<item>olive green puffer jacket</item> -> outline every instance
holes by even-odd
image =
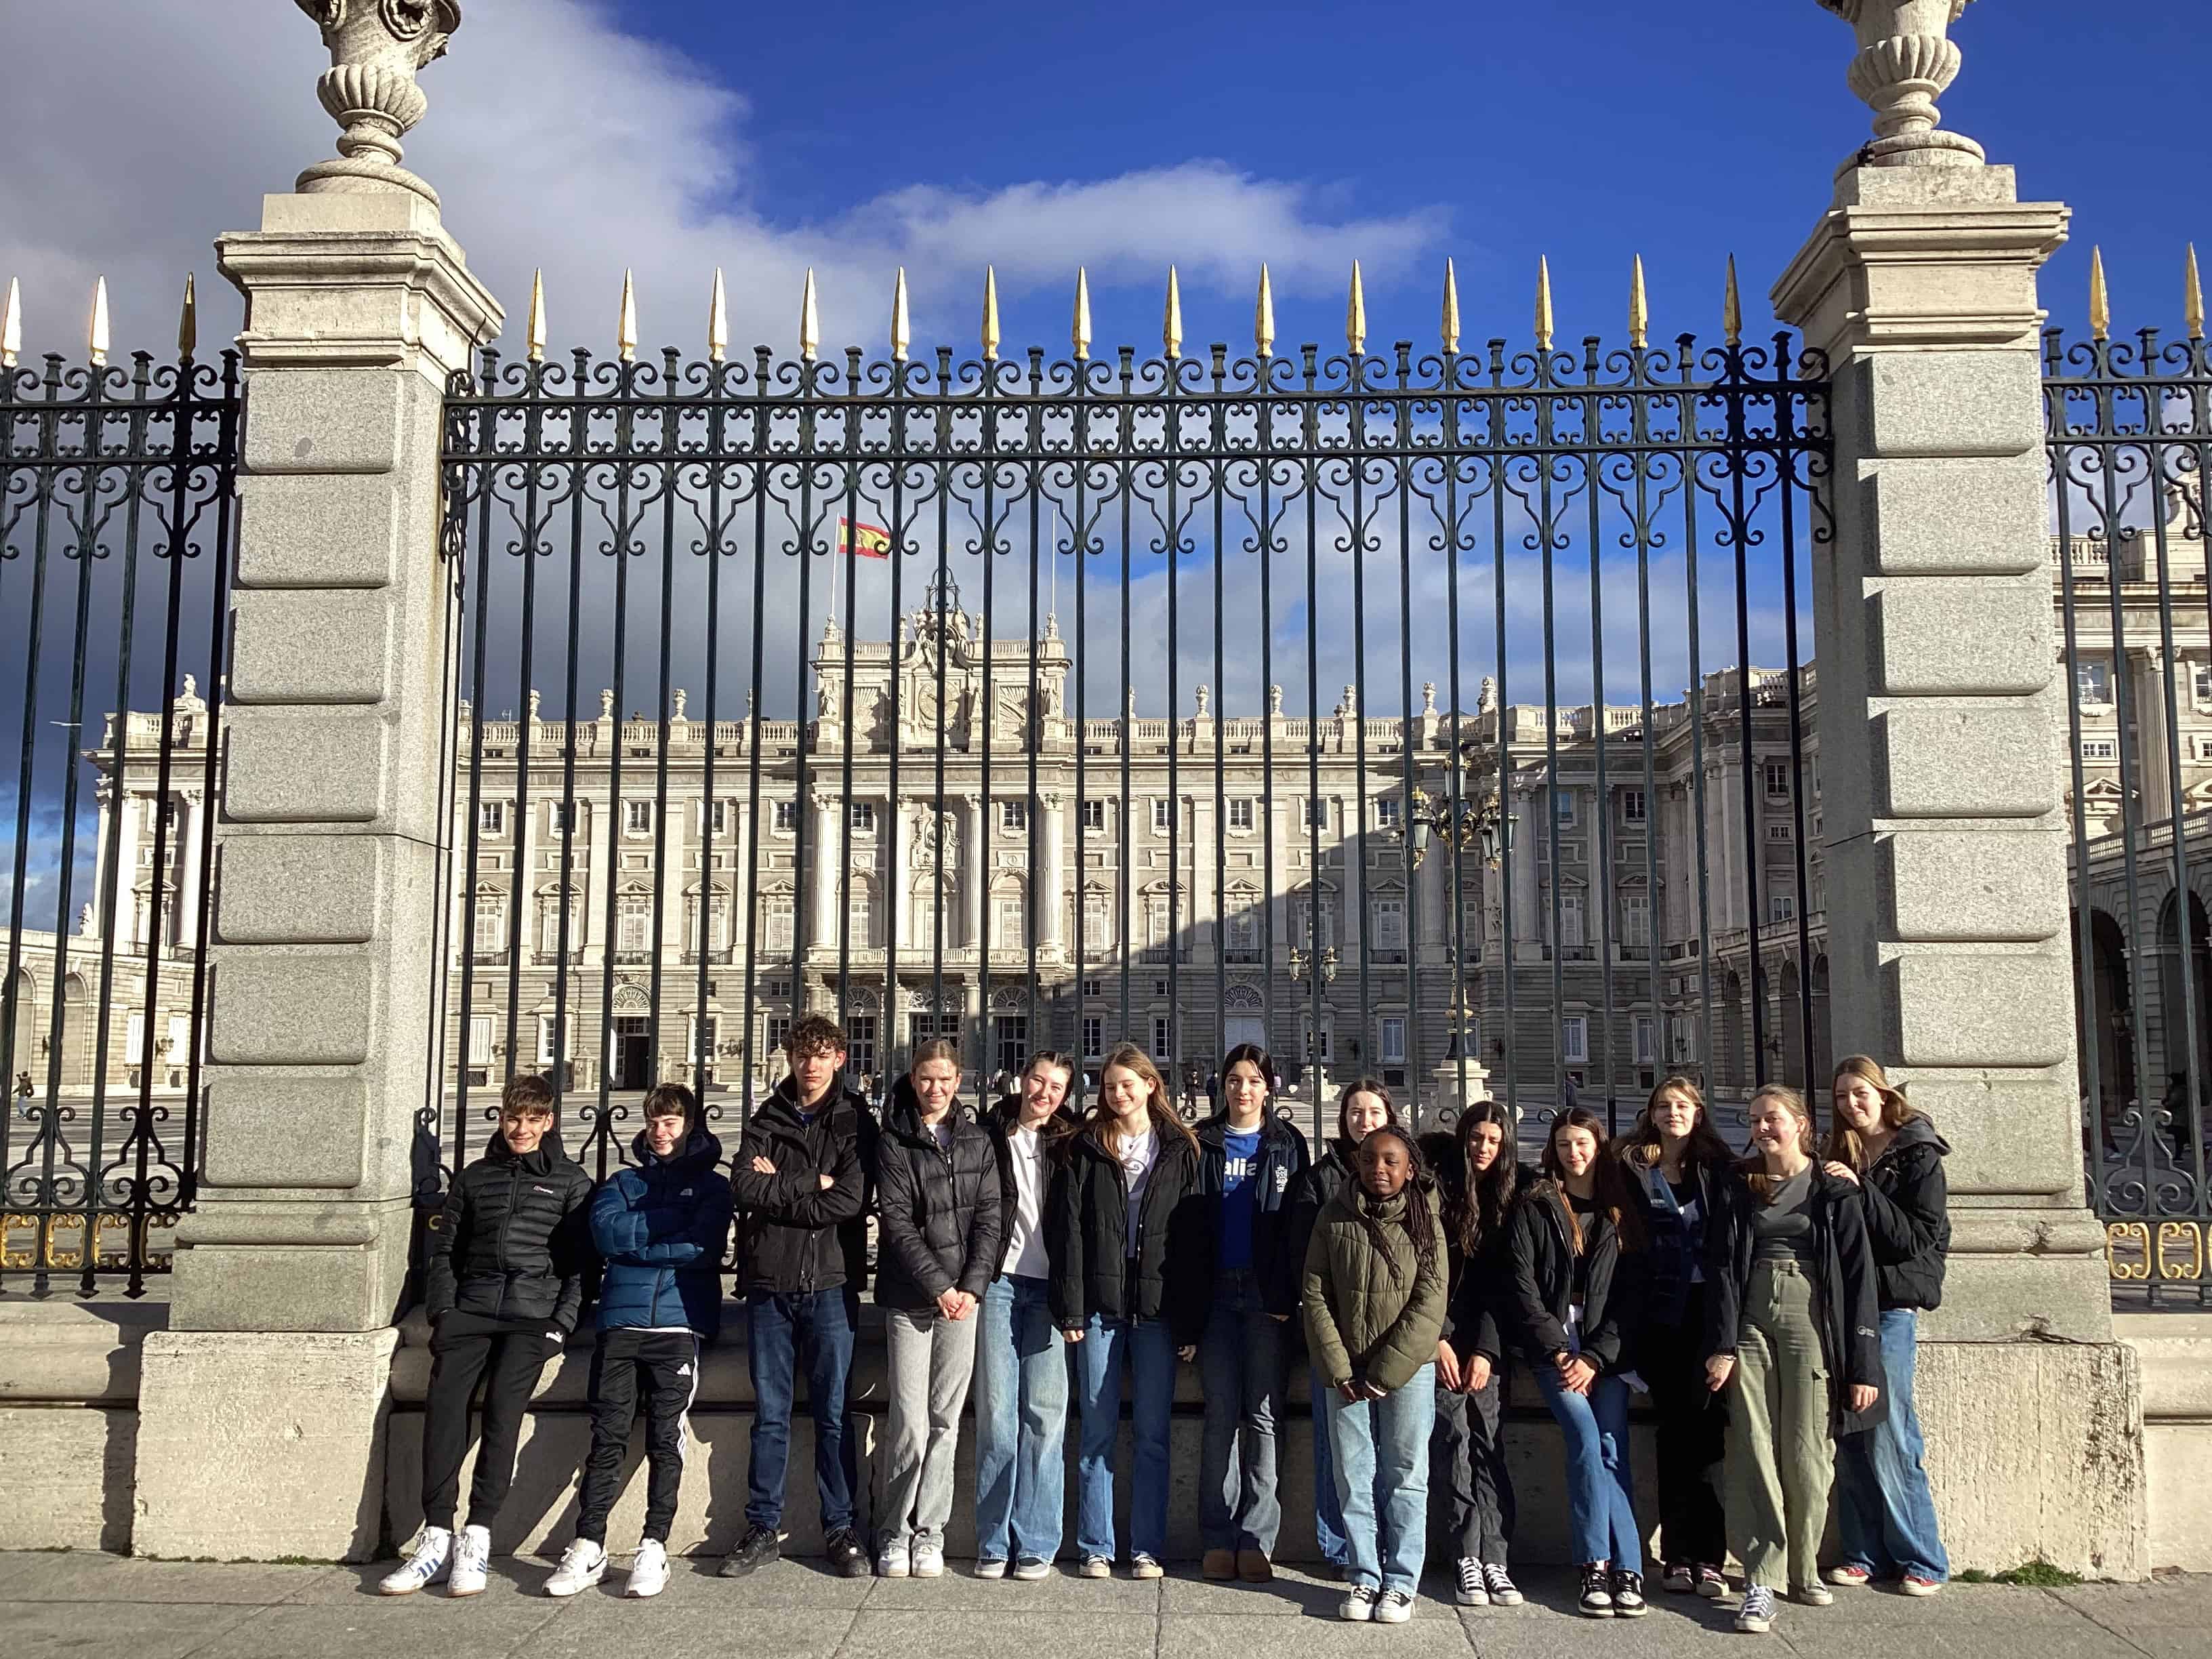
[[[1356,1379],[1389,1393],[1405,1385],[1435,1358],[1447,1304],[1447,1255],[1443,1232],[1431,1195],[1427,1213],[1434,1246],[1424,1267],[1407,1224],[1408,1194],[1377,1201],[1352,1182],[1331,1199],[1320,1213],[1306,1254],[1302,1301],[1310,1353],[1316,1368],[1333,1388]],[[1378,1222],[1390,1257],[1388,1264],[1360,1218],[1364,1210]]]

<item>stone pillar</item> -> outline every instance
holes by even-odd
[[[890,909],[884,934],[887,951],[895,938],[902,947],[910,951],[914,933],[911,902],[913,861],[916,830],[910,819],[903,817],[904,802],[886,793],[886,825],[895,826],[895,834],[888,830],[883,844],[884,857],[891,863],[889,876]]]
[[[1036,908],[1038,934],[1041,950],[1060,951],[1065,945],[1063,920],[1068,890],[1065,858],[1065,826],[1066,797],[1056,792],[1047,792],[1039,798],[1044,812],[1042,842],[1042,868],[1033,884],[1032,902]]]
[[[2127,648],[2126,674],[2136,706],[2135,752],[2142,794],[2142,822],[2153,824],[2173,817],[2175,810],[2169,773],[2171,735],[2166,717],[2166,662],[2161,645]],[[2178,666],[2185,697],[2187,690],[2186,665]]]
[[[160,1556],[362,1558],[380,1539],[388,1376],[414,1220],[412,1146],[432,1044],[424,941],[434,937],[443,671],[450,574],[439,556],[441,411],[446,379],[499,329],[502,314],[441,225],[434,194],[398,166],[398,136],[423,108],[411,76],[459,24],[459,5],[337,9],[303,0],[333,52],[322,101],[350,125],[338,157],[303,174],[301,194],[266,197],[261,229],[219,239],[220,265],[247,302],[241,349],[246,396],[222,823],[217,827],[205,1166],[195,1211],[179,1225],[168,1330],[149,1336],[143,1356],[134,1547]]]
[[[985,931],[985,896],[990,876],[984,856],[984,820],[991,803],[987,793],[967,796],[968,825],[961,860],[964,868],[963,887],[965,936],[957,942],[964,948],[976,951],[980,962],[989,944]]]
[[[188,951],[197,946],[199,916],[198,897],[207,850],[209,809],[202,789],[191,788],[181,791],[180,835],[183,839],[176,892],[171,902],[173,912],[173,935],[180,949]]]
[[[1511,934],[1516,960],[1540,961],[1549,919],[1540,911],[1538,884],[1538,860],[1544,848],[1538,839],[1544,830],[1535,803],[1540,795],[1548,805],[1547,791],[1516,787],[1510,791],[1509,809],[1516,821],[1512,830]]]
[[[815,818],[811,847],[813,915],[810,945],[835,952],[838,934],[838,921],[836,909],[839,873],[846,851],[842,836],[836,834],[835,815],[841,803],[836,799],[817,793],[811,797]]]
[[[2132,1352],[2113,1343],[2101,1230],[2084,1207],[2068,924],[2067,826],[2052,757],[2063,754],[2066,688],[2054,665],[2036,270],[2065,237],[2064,206],[2016,200],[2014,174],[1923,126],[1873,145],[1838,174],[1832,203],[1772,290],[1776,313],[1826,356],[1832,386],[1833,541],[1812,551],[1820,684],[1825,855],[1831,891],[1865,896],[1827,910],[1835,1052],[1871,1054],[1894,1068],[1948,1139],[1953,1243],[1942,1310],[1923,1317],[1917,1401],[1953,1565],[2002,1568],[2039,1556],[2078,1572],[2136,1577],[2146,1570],[2139,1390]],[[1883,65],[1919,62],[1936,90],[1957,72],[1957,52],[1942,36],[1964,0],[1824,0],[1859,26],[1851,84],[1891,118],[1899,94]]]

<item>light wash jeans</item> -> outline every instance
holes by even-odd
[[[1630,1388],[1617,1374],[1599,1376],[1586,1396],[1567,1391],[1551,1364],[1540,1361],[1530,1368],[1565,1439],[1571,1528],[1577,1565],[1605,1560],[1614,1569],[1643,1573],[1640,1534],[1634,1513],[1633,1480],[1627,1418]]]
[[[1255,1275],[1249,1269],[1218,1274],[1199,1353],[1205,1404],[1200,1490],[1200,1522],[1203,1547],[1207,1549],[1250,1549],[1273,1555],[1281,1519],[1278,1485],[1278,1421],[1284,1374],[1285,1324],[1265,1311]]]
[[[1309,1381],[1316,1506],[1315,1524],[1317,1544],[1325,1560],[1340,1570],[1349,1560],[1342,1510],[1337,1496],[1328,1423],[1328,1401],[1333,1393],[1319,1371],[1309,1365]]]
[[[881,1455],[884,1509],[878,1528],[880,1545],[908,1544],[918,1533],[942,1540],[953,1504],[955,1465],[960,1425],[975,1360],[981,1312],[956,1322],[938,1311],[885,1309],[887,1346],[887,1413]]]
[[[1881,1312],[1879,1322],[1886,1388],[1885,1413],[1877,1426],[1838,1441],[1833,1492],[1843,1565],[1859,1566],[1876,1579],[1914,1576],[1944,1583],[1950,1575],[1923,1458],[1924,1442],[1912,1403],[1917,1352],[1916,1310],[1899,1309]]]
[[[1425,1559],[1430,1438],[1435,1419],[1435,1371],[1426,1364],[1407,1385],[1377,1400],[1346,1403],[1334,1389],[1327,1395],[1328,1430],[1348,1549],[1347,1583],[1416,1595]]]
[[[1005,1273],[989,1285],[984,1296],[973,1394],[975,1426],[976,1550],[979,1559],[1052,1561],[1058,1554],[1064,1530],[1064,1445],[1070,1397],[1070,1359],[1066,1344],[1050,1318],[1047,1279]]]
[[[1076,1350],[1081,1418],[1079,1457],[1078,1549],[1082,1555],[1115,1558],[1114,1471],[1119,1435],[1123,1369],[1130,1370],[1134,1448],[1129,1529],[1130,1553],[1161,1558],[1164,1550],[1169,1483],[1169,1435],[1176,1381],[1176,1348],[1170,1329],[1163,1321],[1105,1321],[1093,1315]]]

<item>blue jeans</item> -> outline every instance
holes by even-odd
[[[1070,1367],[1066,1345],[1050,1317],[1046,1279],[1006,1274],[988,1285],[981,1304],[978,1353],[972,1391],[975,1421],[976,1550],[978,1559],[1052,1561],[1059,1553],[1064,1528],[1064,1444],[1070,1394]]]
[[[1571,1535],[1577,1564],[1607,1562],[1614,1568],[1641,1574],[1643,1568],[1639,1529],[1635,1516],[1627,1413],[1630,1389],[1618,1375],[1598,1376],[1585,1397],[1565,1389],[1554,1366],[1546,1360],[1532,1366],[1540,1389],[1565,1438]]]
[[[1341,1569],[1350,1561],[1343,1513],[1335,1485],[1328,1428],[1328,1402],[1333,1392],[1317,1370],[1309,1366],[1309,1376],[1314,1471],[1316,1540],[1325,1560]]]
[[[1169,1436],[1178,1358],[1173,1336],[1163,1321],[1106,1321],[1092,1315],[1076,1351],[1081,1416],[1079,1455],[1078,1551],[1084,1556],[1115,1557],[1114,1474],[1125,1362],[1130,1370],[1134,1450],[1129,1527],[1131,1554],[1161,1558],[1164,1549],[1169,1480]]]
[[[756,1290],[747,1296],[748,1362],[757,1411],[751,1434],[746,1517],[750,1523],[775,1528],[781,1524],[787,1478],[790,1425],[798,1363],[805,1364],[809,1408],[815,1432],[815,1473],[825,1534],[854,1527],[854,1485],[846,1460],[847,1388],[854,1348],[854,1333],[845,1291],[841,1289],[790,1295]]]
[[[1913,1405],[1917,1317],[1912,1309],[1883,1310],[1878,1318],[1887,1391],[1886,1411],[1876,1427],[1838,1441],[1834,1491],[1842,1562],[1881,1578],[1916,1576],[1943,1583],[1950,1575],[1923,1459],[1923,1440]]]
[[[1200,1358],[1205,1406],[1200,1491],[1200,1523],[1205,1549],[1255,1549],[1273,1556],[1279,1528],[1277,1420],[1283,1380],[1285,1324],[1265,1312],[1255,1275],[1249,1269],[1223,1273],[1216,1279],[1209,1318],[1200,1340]]]
[[[1407,1384],[1378,1400],[1348,1403],[1333,1389],[1327,1397],[1327,1423],[1348,1550],[1346,1577],[1351,1583],[1415,1595],[1425,1559],[1429,1464],[1428,1445],[1435,1418],[1434,1364],[1425,1364]]]

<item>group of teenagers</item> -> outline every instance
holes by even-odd
[[[1520,1604],[1509,1565],[1516,1504],[1501,1432],[1509,1370],[1524,1368],[1559,1425],[1582,1613],[1632,1619],[1649,1611],[1628,1425],[1631,1394],[1648,1395],[1656,1424],[1661,1587],[1717,1600],[1731,1554],[1743,1572],[1737,1629],[1769,1630],[1780,1594],[1815,1607],[1875,1580],[1924,1596],[1948,1578],[1912,1402],[1917,1315],[1938,1304],[1949,1237],[1942,1137],[1869,1058],[1838,1065],[1825,1146],[1799,1093],[1767,1085],[1750,1099],[1748,1147],[1729,1148],[1691,1080],[1662,1082],[1625,1138],[1577,1105],[1555,1116],[1536,1169],[1520,1162],[1512,1115],[1494,1101],[1468,1106],[1449,1132],[1416,1135],[1373,1079],[1343,1090],[1334,1137],[1317,1154],[1276,1101],[1275,1069],[1253,1044],[1225,1055],[1217,1114],[1187,1125],[1153,1060],[1133,1044],[1110,1053],[1086,1109],[1071,1057],[1040,1052],[993,1109],[964,1106],[957,1049],[923,1042],[878,1116],[845,1080],[846,1037],[828,1018],[805,1017],[788,1033],[789,1074],[750,1119],[729,1160],[686,1087],[652,1090],[629,1164],[597,1186],[561,1152],[550,1083],[526,1073],[506,1085],[498,1136],[457,1178],[430,1231],[425,1285],[433,1358],[423,1440],[423,1527],[384,1593],[480,1594],[527,1403],[598,1279],[590,1426],[575,1533],[544,1589],[562,1597],[598,1585],[609,1567],[605,1531],[641,1407],[648,1466],[645,1522],[623,1593],[661,1591],[702,1346],[720,1334],[724,1257],[733,1219],[754,1412],[744,1534],[718,1571],[740,1577],[779,1558],[793,1401],[803,1378],[828,1560],[843,1576],[940,1577],[963,1410],[974,1403],[975,1576],[1036,1581],[1061,1556],[1071,1394],[1077,1435],[1074,1561],[1081,1577],[1160,1577],[1167,1540],[1171,1420],[1180,1364],[1196,1362],[1204,1401],[1199,1499],[1204,1577],[1265,1583],[1274,1571],[1285,1397],[1302,1348],[1312,1401],[1316,1534],[1352,1621],[1409,1620],[1427,1555],[1433,1486],[1460,1606]],[[858,1440],[848,1391],[872,1217],[887,1372],[872,1553],[858,1525]],[[1133,1435],[1125,1534],[1116,1540],[1115,1480],[1126,1386]],[[456,1528],[459,1489],[479,1381],[482,1427],[465,1527]],[[1823,1577],[1817,1558],[1833,1499],[1840,1553]]]

